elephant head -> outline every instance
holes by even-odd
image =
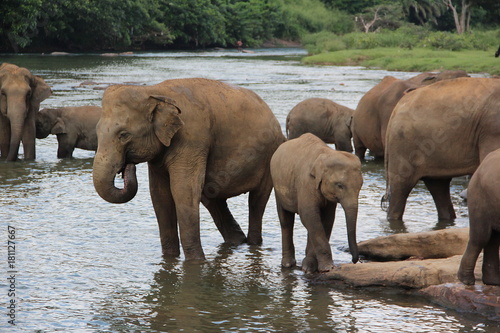
[[[179,129],[184,125],[180,117],[181,110],[171,98],[149,92],[149,87],[121,86],[111,86],[106,90],[103,97],[103,112],[97,127],[98,147],[94,161],[93,170],[93,178],[94,186],[99,195],[105,200],[112,203],[123,203],[129,201],[135,196],[137,189],[137,183],[134,164],[150,161],[159,157],[165,149],[171,145],[172,139]],[[123,172],[124,182],[124,189],[118,189],[113,182],[118,172]]]
[[[37,113],[36,118],[36,139],[42,139],[46,138],[50,134],[56,134],[61,133],[61,126],[60,121],[63,121],[59,117],[60,109],[43,109]]]
[[[0,66],[0,119],[1,126],[0,130],[4,132],[0,137],[0,147],[3,155],[7,155],[7,161],[16,161],[21,141],[23,142],[24,152],[26,159],[35,159],[35,114],[39,111],[40,103],[52,94],[50,87],[45,83],[43,79],[32,74],[28,69],[5,63]]]
[[[358,210],[358,197],[363,183],[360,160],[354,155],[343,152],[335,152],[338,154],[320,154],[315,161],[311,171],[311,175],[314,179],[316,186],[327,201],[340,203],[344,209],[346,220],[349,248],[352,256],[352,260],[355,264],[359,259],[356,238],[356,229]]]

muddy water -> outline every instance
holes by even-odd
[[[262,246],[226,247],[207,211],[201,209],[202,242],[207,258],[204,265],[162,258],[157,226],[149,196],[146,164],[138,166],[139,192],[131,202],[119,206],[105,202],[95,193],[91,178],[93,152],[77,150],[73,160],[56,159],[57,143],[54,136],[37,141],[37,160],[33,162],[0,163],[0,210],[3,277],[0,282],[2,313],[7,313],[8,302],[15,300],[15,329],[22,332],[232,332],[239,331],[262,332],[494,332],[497,327],[480,318],[449,311],[405,292],[339,288],[313,282],[299,270],[280,269],[280,233],[274,198],[270,200],[264,219]],[[154,84],[170,78],[201,77],[221,80],[253,89],[268,103],[284,128],[287,113],[296,104],[308,97],[325,97],[355,109],[360,97],[386,75],[406,78],[413,74],[351,67],[302,66],[298,60],[305,52],[299,49],[267,49],[244,54],[230,51],[155,53],[145,53],[111,58],[94,55],[47,56],[33,55],[0,56],[0,60],[28,67],[52,86],[54,93],[41,107],[74,106],[88,104],[99,105],[102,94],[100,88],[112,83]],[[405,225],[389,225],[379,205],[384,189],[383,165],[374,160],[363,164],[365,182],[360,195],[358,241],[402,231],[416,232],[448,227],[463,227],[467,225],[467,212],[458,195],[467,182],[460,178],[453,182],[452,193],[459,216],[453,225],[440,225],[430,196],[421,184],[411,193],[405,216]],[[331,242],[336,264],[349,262],[344,216],[339,208]],[[8,296],[7,239],[15,227],[15,297]],[[247,195],[229,200],[230,209],[245,231],[247,226]],[[298,260],[304,257],[305,230],[297,219],[295,240]],[[3,314],[0,318],[0,332],[13,329]],[[79,85],[85,81],[95,81],[97,86]]]

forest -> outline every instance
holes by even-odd
[[[500,2],[496,0],[160,0],[86,0],[78,1],[56,0],[2,0],[0,7],[0,53],[68,51],[72,52],[189,49],[217,47],[236,47],[237,41],[241,41],[244,47],[259,47],[265,42],[293,41],[303,43],[311,53],[354,48],[380,47],[380,36],[399,36],[395,46],[411,48],[416,44],[447,49],[472,49],[491,46],[500,40],[499,20],[500,16]]]

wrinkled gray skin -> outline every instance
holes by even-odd
[[[403,97],[394,110],[387,129],[387,143],[385,157],[387,192],[383,199],[389,199],[387,218],[391,221],[401,221],[404,213],[406,202],[410,192],[419,180],[423,180],[433,197],[437,210],[439,220],[453,220],[456,216],[450,196],[450,183],[452,178],[465,175],[472,175],[487,154],[500,147],[500,81],[496,79],[480,78],[459,78],[452,80],[447,80],[414,90]]]
[[[112,86],[106,89],[103,98],[103,114],[97,126],[98,148],[94,161],[93,178],[95,189],[102,198],[113,203],[127,202],[136,195],[137,185],[134,164],[148,162],[150,192],[160,231],[161,242],[164,256],[180,256],[179,235],[186,260],[205,259],[200,240],[200,226],[199,203],[203,203],[212,216],[226,243],[238,245],[246,241],[250,244],[260,244],[262,240],[262,218],[272,187],[269,164],[272,155],[278,146],[285,140],[278,121],[265,102],[250,90],[225,84],[218,81],[202,79],[180,79],[167,81],[151,86]],[[228,209],[226,199],[249,191],[248,201],[249,213],[248,234],[247,238]],[[114,183],[115,175],[123,171],[124,188],[117,188]]]
[[[57,135],[58,145],[57,158],[71,158],[75,148],[97,151],[97,141],[96,126],[100,118],[102,111],[101,107],[95,106],[81,106],[79,107],[66,107],[50,109],[42,109],[36,116],[36,134],[38,139],[46,138],[50,134]]]
[[[301,220],[308,232],[308,238],[306,250],[306,257],[302,263],[302,270],[308,273],[318,271],[323,272],[331,270],[333,266],[332,254],[329,241],[334,222],[337,203],[341,204],[345,212],[349,247],[354,264],[358,261],[358,251],[356,239],[356,228],[358,209],[358,196],[363,183],[360,160],[354,155],[346,152],[333,150],[313,134],[307,133],[295,139],[290,140],[280,146],[271,159],[271,170],[282,233],[282,267],[292,267],[296,265],[295,252],[293,241],[293,231],[295,214],[299,214]]]
[[[474,270],[478,256],[484,250],[482,270],[482,280],[484,284],[491,285],[500,285],[500,259],[499,255],[500,237],[500,148],[487,155],[471,178],[468,189],[469,228],[469,239],[467,247],[463,255],[458,273],[458,277],[460,281],[467,285],[471,285],[475,284]]]
[[[3,63],[0,68],[0,146],[1,158],[11,161],[16,161],[18,158],[19,148],[22,141],[25,160],[32,160],[36,159],[35,142],[36,133],[35,124],[35,118],[40,106],[40,103],[52,94],[50,87],[46,84],[42,78],[32,74],[28,69],[11,64]]]
[[[377,157],[384,157],[387,125],[394,108],[400,99],[404,96],[406,92],[440,81],[461,77],[469,77],[465,71],[457,70],[435,73],[426,72],[406,80],[397,79],[391,76],[384,77],[383,80],[370,90],[362,97],[353,113],[352,126],[352,131],[355,153],[362,161],[368,148],[372,156]]]
[[[288,139],[296,138],[305,133],[312,133],[327,143],[335,144],[337,150],[352,152],[353,150],[351,140],[352,136],[350,127],[352,118],[353,110],[347,107],[338,104],[328,99],[320,98],[311,98],[298,103],[289,113],[286,120],[286,130]]]

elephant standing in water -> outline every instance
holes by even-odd
[[[35,118],[40,106],[41,102],[50,96],[52,92],[50,88],[41,77],[33,75],[28,69],[11,64],[3,63],[0,67],[0,147],[1,157],[9,161],[17,161],[21,140],[23,144],[24,158],[27,160],[34,160],[36,156],[35,145],[36,132],[35,123]]]
[[[81,106],[79,107],[67,107],[48,109],[43,109],[37,113],[36,120],[36,134],[38,139],[46,138],[49,134],[53,134],[57,135],[58,145],[57,158],[71,158],[75,148],[97,151],[97,141],[96,126],[100,118],[102,111],[101,107],[95,106]]]
[[[450,183],[452,178],[473,173],[488,153],[500,147],[500,80],[484,78],[458,78],[458,79],[442,81],[429,86],[417,89],[404,96],[397,105],[389,122],[387,133],[387,144],[385,158],[387,185],[387,192],[384,198],[389,200],[387,219],[395,221],[402,220],[406,202],[410,192],[421,178],[433,196],[440,220],[452,220],[456,217],[450,195]]]
[[[102,198],[113,203],[122,203],[131,200],[137,191],[135,164],[148,161],[150,192],[159,227],[163,253],[168,256],[180,256],[179,235],[186,259],[205,259],[200,240],[199,203],[203,203],[212,216],[225,241],[232,244],[240,244],[246,241],[250,244],[261,244],[262,218],[272,187],[269,165],[272,155],[279,145],[285,141],[278,121],[265,102],[252,91],[208,79],[174,79],[151,86],[136,86],[118,85],[107,88],[103,97],[103,114],[97,126],[98,147],[94,162],[93,177],[95,189]],[[228,209],[226,199],[249,191],[249,228],[247,238]],[[115,174],[123,172],[124,188],[120,189],[114,186]]]
[[[352,152],[351,133],[351,123],[353,110],[347,107],[338,104],[328,99],[322,98],[311,98],[298,103],[289,113],[286,120],[286,130],[288,139],[296,138],[305,133],[312,133],[327,143],[335,144],[337,150]]]
[[[465,284],[470,285],[475,284],[474,270],[478,256],[484,248],[484,253],[482,269],[482,279],[484,284],[493,285],[500,285],[500,259],[499,255],[500,237],[500,149],[497,149],[486,156],[472,177],[468,189],[468,200],[469,218],[470,224],[468,245],[462,258],[458,274],[459,280]]]
[[[352,131],[355,153],[362,161],[364,159],[366,150],[369,149],[372,156],[379,157],[384,156],[387,125],[394,108],[407,91],[431,84],[439,81],[468,76],[466,72],[459,70],[445,71],[438,73],[423,73],[406,80],[401,80],[391,76],[384,77],[382,81],[366,93],[360,100],[353,114],[352,125]]]
[[[333,227],[337,203],[341,204],[345,212],[349,246],[354,264],[358,261],[358,252],[356,238],[356,228],[358,209],[358,196],[363,183],[360,160],[354,155],[346,152],[333,150],[317,137],[310,133],[306,133],[298,138],[290,140],[280,146],[271,159],[271,173],[274,185],[278,212],[282,233],[282,267],[292,267],[296,264],[293,240],[293,227],[296,213],[298,213],[303,224],[308,232],[308,238],[305,258],[302,263],[302,268],[305,272],[328,271],[332,268],[333,262],[329,240]]]

